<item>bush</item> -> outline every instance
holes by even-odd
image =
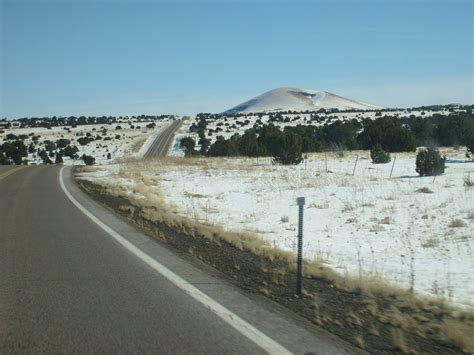
[[[19,165],[23,163],[23,158],[26,158],[28,155],[28,150],[25,144],[21,141],[15,141],[13,142],[4,142],[0,147],[0,153],[2,156],[0,159],[3,162],[0,164],[14,164]]]
[[[78,138],[77,142],[81,145],[86,145],[93,141],[94,139],[90,137],[82,137]]]
[[[42,159],[43,163],[43,164],[47,165],[49,164],[53,164],[53,162],[48,155],[49,154],[45,151],[47,150],[39,150],[38,152],[38,156]]]
[[[467,137],[465,143],[467,150],[466,155],[469,159],[469,157],[473,157],[474,153],[474,137],[472,136],[468,138]]]
[[[91,156],[87,155],[84,154],[82,157],[83,162],[84,160],[85,165],[93,165],[95,162],[95,158]]]
[[[68,139],[61,138],[56,141],[57,148],[61,148],[59,149],[65,148],[70,144],[70,140]]]
[[[64,150],[64,151],[63,155],[68,157],[72,159],[78,159],[79,156],[77,154],[79,151],[79,149],[75,146],[68,145]]]
[[[180,147],[184,149],[186,157],[195,155],[195,140],[191,137],[187,136],[189,137],[183,137],[180,141]]]
[[[210,156],[239,156],[239,149],[238,145],[235,140],[237,136],[236,134],[233,140],[232,138],[226,140],[223,136],[217,136],[215,141],[210,147],[207,153]]]
[[[56,153],[55,160],[55,164],[63,164],[63,158],[61,154],[60,153]]]
[[[381,144],[377,144],[372,147],[372,148],[370,152],[371,159],[374,164],[382,164],[389,163],[391,160],[390,154],[386,152],[383,150]]]
[[[302,155],[302,142],[300,136],[294,133],[288,133],[283,136],[279,148],[276,153],[273,157],[273,162],[277,164],[290,165],[297,165],[303,160]]]
[[[438,150],[434,148],[427,148],[429,149],[420,150],[416,157],[416,171],[420,176],[437,175],[444,173],[445,167],[445,157],[441,157],[441,156]]]

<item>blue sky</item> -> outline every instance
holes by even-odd
[[[232,1],[71,0],[0,0],[0,117],[15,118],[29,116],[74,115],[115,115],[177,113],[220,112],[263,92],[281,86],[299,87],[330,91],[348,97],[381,105],[402,107],[427,104],[473,103],[473,9],[471,0],[398,0],[363,0],[283,1],[274,0]]]

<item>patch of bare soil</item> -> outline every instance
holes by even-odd
[[[127,199],[110,195],[100,186],[82,180],[77,182],[82,189],[104,205],[132,221],[137,227],[156,240],[200,260],[216,269],[235,284],[248,291],[262,294],[269,299],[282,305],[356,346],[375,354],[392,353],[425,354],[457,354],[469,351],[470,344],[465,343],[464,338],[457,339],[457,331],[461,333],[467,329],[459,329],[459,317],[453,325],[452,337],[448,338],[448,333],[443,327],[453,319],[447,310],[435,303],[417,303],[409,302],[398,296],[374,297],[363,294],[358,288],[348,291],[340,289],[328,279],[305,277],[303,281],[304,291],[302,297],[294,297],[295,283],[294,265],[283,259],[269,259],[238,248],[223,240],[193,236],[177,230],[162,222],[155,222],[144,219],[141,215],[139,206],[134,206]],[[462,324],[470,327],[474,324],[473,319],[464,319]]]

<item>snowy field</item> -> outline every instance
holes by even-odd
[[[306,196],[304,235],[304,253],[306,258],[321,258],[328,265],[342,274],[382,276],[406,288],[413,287],[417,292],[443,298],[461,306],[474,307],[474,187],[465,187],[465,180],[474,181],[474,161],[466,161],[464,150],[444,149],[448,159],[446,173],[433,181],[433,177],[418,177],[415,171],[415,153],[405,153],[396,155],[392,178],[388,177],[393,164],[373,165],[367,152],[349,152],[341,159],[332,154],[327,154],[327,167],[324,153],[311,154],[305,163],[289,167],[272,165],[269,158],[243,158],[183,159],[177,158],[104,166],[100,170],[86,174],[87,179],[110,182],[123,187],[131,194],[140,194],[134,187],[145,182],[163,197],[173,210],[196,221],[212,225],[221,225],[230,230],[242,231],[247,230],[254,231],[274,245],[287,250],[296,250],[297,214],[296,197]],[[358,163],[353,177],[354,166],[357,154]]]
[[[23,142],[27,146],[35,142],[32,137],[37,136],[35,148],[44,149],[44,142],[48,140],[54,142],[62,138],[67,139],[71,141],[70,145],[75,146],[80,150],[77,154],[81,157],[84,154],[93,156],[96,160],[96,164],[107,164],[116,161],[116,159],[133,156],[138,157],[142,156],[152,142],[157,133],[171,123],[170,119],[153,121],[157,127],[148,129],[146,125],[150,123],[145,121],[139,122],[130,121],[104,124],[80,125],[76,127],[67,126],[53,127],[50,129],[40,127],[34,128],[18,128],[6,129],[4,133],[0,135],[0,145],[4,142],[7,135],[11,133],[18,136],[23,135],[29,136]],[[89,134],[93,137],[101,136],[101,139],[96,139],[85,145],[80,145],[77,139]],[[42,159],[35,153],[28,153],[28,160],[29,164],[43,164]],[[83,164],[82,159],[73,160],[67,157],[63,157],[64,165],[79,165]],[[110,153],[110,159],[107,158]]]

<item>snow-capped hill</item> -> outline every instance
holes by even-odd
[[[325,91],[319,91],[307,89],[293,88],[278,88],[264,93],[250,100],[240,104],[224,112],[225,113],[257,112],[280,111],[304,111],[308,110],[313,111],[323,108],[328,109],[350,110],[348,109],[365,110],[383,109],[383,107],[345,98]]]

